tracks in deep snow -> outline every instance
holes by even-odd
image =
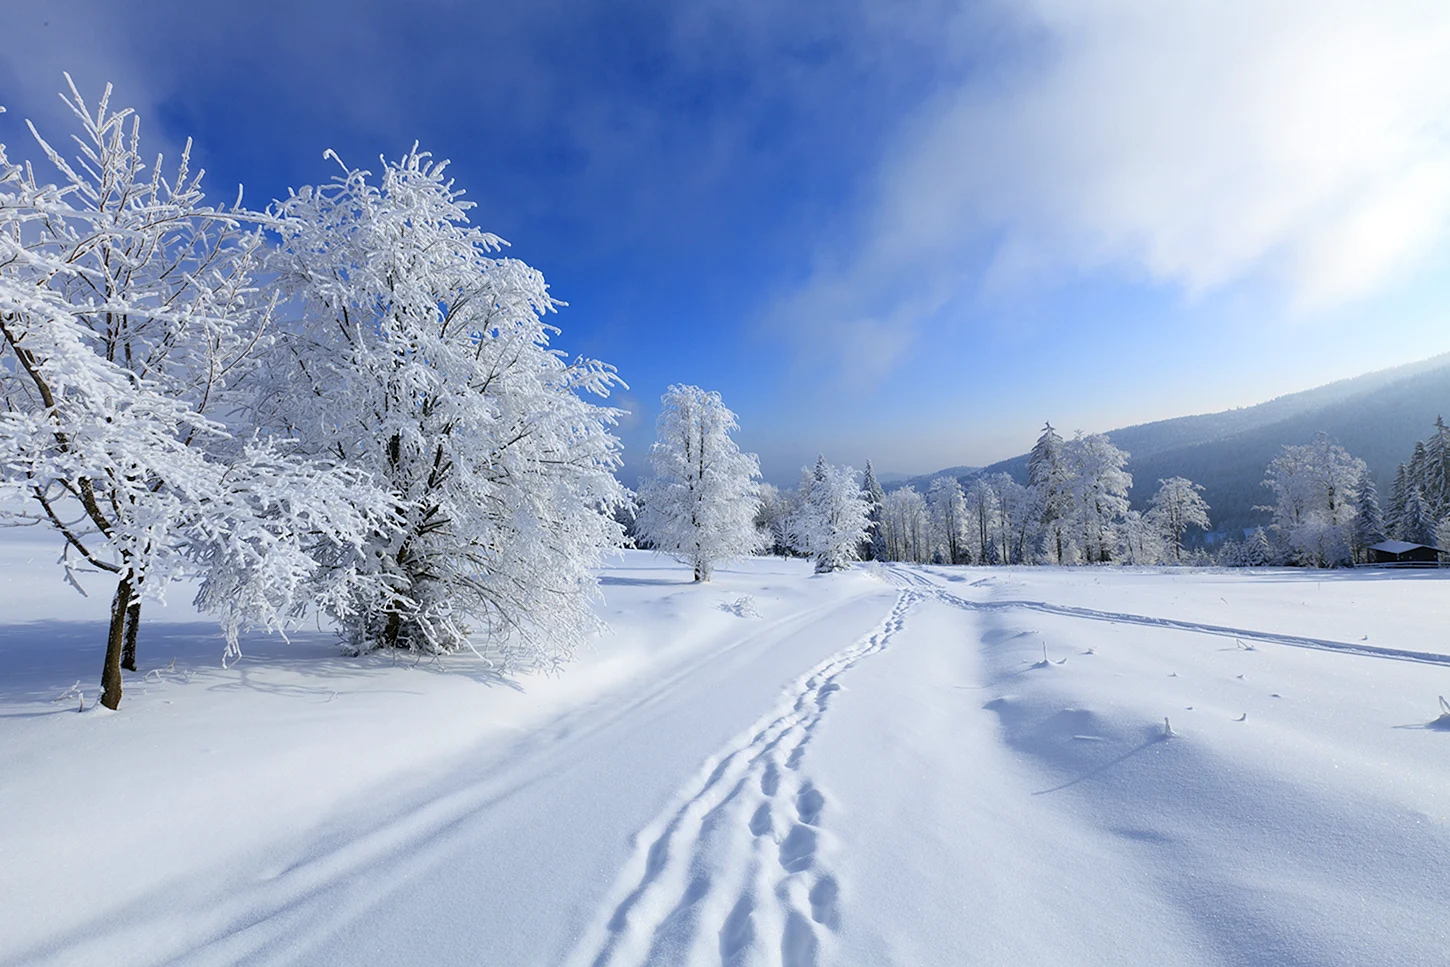
[[[1353,655],[1450,666],[1450,655],[1335,641],[1331,640],[1238,628],[1174,619],[1098,610],[1076,606],[1051,604],[1044,601],[1017,600],[971,601],[953,594],[923,574],[899,565],[890,565],[888,571],[907,586],[953,607],[968,611],[985,613],[1020,610],[1113,623],[1131,624],[1229,637],[1243,638],[1295,647]]]
[[[922,594],[915,588],[904,588],[888,617],[875,632],[822,662],[788,688],[777,708],[709,761],[666,811],[638,835],[634,854],[588,933],[567,963],[581,967],[620,967],[624,965],[741,964],[763,954],[786,967],[809,967],[818,961],[822,931],[834,931],[839,925],[837,882],[819,856],[826,835],[821,822],[828,801],[802,769],[806,749],[838,685],[835,679],[860,660],[885,648]]]

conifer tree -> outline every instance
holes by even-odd
[[[1388,537],[1397,540],[1405,540],[1404,519],[1411,485],[1407,466],[1402,462],[1397,468],[1384,518],[1384,530]]]
[[[865,559],[879,561],[887,559],[886,541],[883,524],[885,493],[874,473],[872,462],[868,460],[865,467],[862,488],[863,494],[869,505],[868,524],[869,536],[865,544]]]
[[[1067,549],[1065,545],[1065,531],[1072,504],[1071,476],[1064,457],[1064,442],[1048,421],[1028,456],[1028,484],[1036,505],[1036,521],[1039,532],[1047,543],[1047,551],[1054,563],[1063,563]]]
[[[1257,527],[1244,547],[1243,552],[1243,558],[1246,565],[1255,567],[1264,566],[1273,563],[1275,556],[1272,545],[1263,527]]]
[[[1405,508],[1402,518],[1402,539],[1411,543],[1430,545],[1434,545],[1436,538],[1436,529],[1437,523],[1431,515],[1428,504],[1419,488],[1412,488],[1406,501]]]
[[[1433,433],[1423,443],[1423,458],[1418,483],[1431,517],[1438,521],[1450,515],[1450,427],[1446,426],[1442,417],[1436,416]]]
[[[1361,561],[1365,560],[1367,548],[1385,539],[1386,530],[1384,518],[1379,503],[1377,491],[1372,475],[1367,470],[1361,478],[1356,501],[1356,510],[1353,541],[1356,559]]]

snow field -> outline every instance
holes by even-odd
[[[32,544],[0,544],[0,816],[0,965],[116,963],[654,965],[974,964],[1415,965],[1439,962],[1447,945],[1442,874],[1450,860],[1450,781],[1436,695],[1450,693],[1450,648],[1441,637],[1450,587],[1441,575],[1267,571],[868,567],[813,577],[810,562],[751,558],[694,587],[685,568],[648,554],[626,553],[600,574],[610,632],[557,675],[506,676],[471,655],[424,663],[339,657],[328,631],[244,641],[245,660],[224,670],[216,631],[178,604],[150,610],[123,710],[76,713],[75,680],[93,701],[106,602],[75,597]]]

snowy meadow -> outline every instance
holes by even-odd
[[[240,660],[222,667],[223,639],[179,600],[157,609],[122,711],[79,705],[105,641],[106,607],[59,584],[48,565],[55,549],[6,536],[0,688],[0,859],[0,963],[813,964],[1431,964],[1446,947],[1442,875],[1450,856],[1450,776],[1442,766],[1450,733],[1435,696],[1450,691],[1450,647],[1428,630],[1446,626],[1448,589],[1440,572],[870,566],[817,576],[808,561],[757,558],[719,568],[711,584],[694,584],[688,566],[630,551],[600,571],[608,633],[594,637],[564,674],[501,675],[471,652],[429,658],[341,657],[330,631],[244,638]]]

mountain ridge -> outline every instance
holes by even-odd
[[[1129,453],[1128,471],[1135,476],[1130,498],[1135,509],[1144,509],[1160,478],[1183,476],[1204,486],[1216,530],[1232,530],[1268,523],[1268,515],[1253,508],[1268,501],[1268,493],[1260,486],[1268,464],[1284,445],[1307,443],[1320,430],[1367,463],[1381,493],[1386,493],[1398,463],[1408,459],[1415,442],[1427,436],[1436,417],[1450,411],[1450,352],[1404,365],[1378,370],[1273,398],[1250,406],[1143,423],[1106,431],[1113,443]],[[1024,453],[966,473],[955,467],[894,482],[887,489],[911,485],[923,490],[936,476],[952,475],[966,484],[978,476],[1004,472],[1025,484],[1027,457]]]

